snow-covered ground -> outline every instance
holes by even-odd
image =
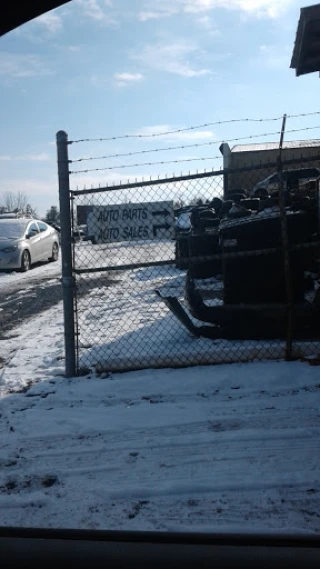
[[[115,274],[115,282],[107,283],[101,273],[101,287],[93,288],[80,302],[89,301],[82,326],[81,342],[85,342],[86,325],[89,329],[91,346],[83,346],[82,356],[87,357],[100,347],[101,331],[106,331],[102,352],[108,364],[127,358],[142,358],[138,364],[152,367],[154,358],[162,357],[167,369],[148,369],[123,373],[90,373],[84,377],[65,379],[64,372],[63,316],[61,303],[31,319],[3,336],[0,343],[0,525],[44,527],[179,531],[229,531],[320,532],[320,391],[319,368],[306,362],[254,362],[174,369],[169,367],[172,358],[191,356],[194,364],[210,361],[213,341],[193,339],[155,296],[154,287],[179,296],[182,292],[184,274],[173,267],[158,267]],[[119,261],[119,252],[115,251],[113,262]],[[222,287],[216,282],[217,296]],[[129,247],[126,259],[132,259]],[[148,258],[148,247],[143,255]]]
[[[2,272],[0,270],[0,291],[9,287],[13,285],[25,285],[27,286],[37,280],[52,278],[52,279],[61,275],[61,257],[58,262],[52,263],[40,263],[34,266],[27,272],[14,271]]]
[[[67,380],[63,375],[62,306],[56,306],[15,330],[16,336],[1,341],[2,357],[7,360],[2,369],[0,409],[0,525],[178,531],[320,531],[320,416],[319,411],[320,393],[319,368],[300,362],[267,362],[173,369],[148,370],[103,376],[91,375]]]
[[[87,241],[83,241],[76,244],[75,251],[75,267],[79,269],[90,268],[97,268],[147,262],[156,262],[166,260],[174,259],[175,241],[159,240],[150,241],[146,240],[145,241],[109,243],[94,245]]]
[[[178,269],[173,265],[145,267],[122,271],[99,272],[89,275],[83,274],[78,279],[79,362],[82,369],[94,367],[115,371],[120,371],[150,367],[166,367],[182,365],[199,365],[268,359],[284,358],[286,349],[285,341],[229,341],[221,339],[214,341],[209,339],[193,337],[169,310],[164,303],[154,292],[158,288],[163,296],[173,296],[182,300],[184,293],[185,272]],[[173,242],[149,242],[93,246],[85,242],[78,245],[76,250],[77,268],[118,266],[151,261],[169,260],[174,258]],[[222,302],[222,281],[217,279],[208,279],[200,283],[208,305],[216,305]],[[320,352],[320,341],[314,342],[294,342],[292,354],[298,357],[310,355]],[[206,293],[214,288],[216,298],[208,298]],[[94,277],[95,285],[89,293],[90,283]],[[112,284],[107,280],[106,275],[113,280]],[[204,324],[193,319],[196,325]]]

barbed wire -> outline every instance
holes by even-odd
[[[91,138],[86,138],[69,141],[69,144],[73,144],[87,142],[92,142],[113,141],[122,139],[143,138],[153,138],[195,130],[200,128],[204,128],[226,124],[245,122],[269,122],[282,120],[283,116],[277,116],[279,117],[263,118],[249,118],[231,119],[200,124],[178,129],[169,130],[161,132],[147,133],[128,134],[109,137]],[[297,118],[309,116],[320,115],[320,111],[315,111],[310,113],[288,114],[286,118]]]
[[[221,154],[220,156],[208,157],[193,158],[173,160],[167,161],[160,161],[140,163],[115,166],[99,168],[73,171],[69,171],[69,174],[75,174],[93,172],[111,170],[129,168],[133,167],[146,166],[160,165],[171,164],[175,164],[183,162],[188,162],[199,161],[212,160],[221,159]]]
[[[286,114],[287,118],[297,118],[309,116],[315,115],[319,115],[320,113],[320,111],[315,111],[313,112],[308,113],[290,114]],[[281,118],[283,118],[282,116]]]
[[[163,148],[151,149],[144,150],[131,152],[127,153],[121,153],[95,157],[82,158],[68,161],[71,163],[76,163],[84,161],[92,161],[124,157],[128,157],[136,155],[151,153],[162,152],[176,150],[180,150],[194,148],[200,148],[206,147],[225,142],[225,140],[215,140],[210,142],[202,143],[197,143]],[[272,132],[229,139],[228,142],[235,142],[245,140],[249,140],[269,136],[279,135],[279,131],[274,131],[276,132]],[[320,124],[316,126],[303,128],[299,129],[295,129],[287,130],[286,133],[300,132],[304,131],[317,129],[320,128]],[[167,162],[165,160],[160,163],[172,163],[171,161]],[[91,171],[98,171],[95,169]],[[146,165],[145,163],[140,165]]]

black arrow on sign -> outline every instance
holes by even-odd
[[[165,224],[154,225],[153,228],[153,236],[156,237],[157,237],[157,231],[162,230],[168,230],[172,227],[171,226],[169,223],[165,223]]]
[[[163,216],[168,216],[172,213],[169,210],[165,209],[163,210],[161,210],[152,212],[152,216],[158,216],[162,215]]]

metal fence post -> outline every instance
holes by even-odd
[[[64,322],[65,354],[66,360],[65,367],[66,377],[73,377],[76,373],[75,348],[74,302],[74,284],[72,270],[72,240],[71,221],[70,198],[69,168],[68,151],[68,137],[67,133],[63,131],[59,131],[56,135],[59,185],[60,220],[61,230],[62,275]]]
[[[287,316],[286,354],[286,360],[290,360],[292,356],[293,326],[293,310],[294,304],[292,280],[292,275],[290,263],[290,255],[289,250],[290,248],[288,232],[288,227],[286,213],[286,204],[284,192],[284,186],[282,170],[283,169],[282,162],[282,152],[284,135],[286,124],[286,114],[283,117],[279,146],[278,169],[279,191],[280,220],[281,224],[281,232],[284,261],[284,269],[286,286],[287,300],[287,307],[288,311]]]

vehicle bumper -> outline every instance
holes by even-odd
[[[0,271],[5,270],[16,269],[21,267],[21,252],[22,251],[18,250],[11,253],[4,253],[0,252]]]

